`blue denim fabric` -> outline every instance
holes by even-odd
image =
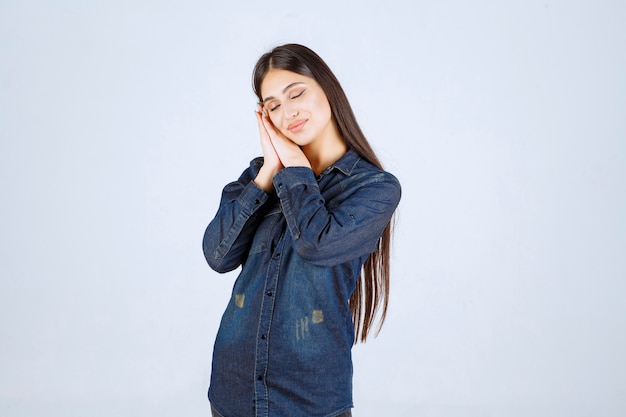
[[[223,417],[215,408],[211,407],[212,417]],[[337,416],[335,417],[352,417],[352,415],[351,410],[347,410],[349,411],[344,412]]]
[[[342,413],[335,417],[352,417],[351,409],[347,411]],[[215,408],[211,407],[212,417],[223,417]]]
[[[311,169],[304,167],[286,167],[273,178],[275,191],[267,194],[252,183],[263,161],[255,158],[239,179],[224,188],[218,212],[207,228],[203,240],[204,254],[210,266],[218,272],[227,272],[242,266],[215,340],[209,397],[211,404],[225,417],[261,417],[336,416],[352,408],[352,367],[351,350],[354,339],[354,329],[348,302],[354,289],[363,264],[371,252],[375,251],[381,234],[399,203],[401,193],[400,184],[394,176],[371,165],[351,150],[317,178]]]

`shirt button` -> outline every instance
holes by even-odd
[[[273,296],[273,292],[272,291],[268,291],[266,294],[268,295],[266,296],[272,297]]]
[[[260,204],[260,200],[259,199],[255,199],[255,204],[258,204],[256,205]]]
[[[261,339],[265,340],[266,339],[266,335],[264,333],[262,336],[261,334]]]
[[[264,380],[263,379],[263,376],[261,375],[259,375],[257,379],[260,381]]]

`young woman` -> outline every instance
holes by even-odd
[[[233,417],[350,416],[352,405],[352,371],[351,348],[355,341],[366,341],[380,306],[382,326],[387,308],[389,277],[390,221],[400,199],[401,190],[398,180],[384,170],[358,125],[345,94],[335,76],[319,56],[304,46],[288,43],[263,55],[255,66],[253,84],[259,102],[256,114],[263,156],[253,160],[238,180],[225,186],[217,214],[206,229],[202,246],[208,263],[216,272],[227,272],[242,266],[215,340],[209,398],[214,416]]]

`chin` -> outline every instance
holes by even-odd
[[[289,140],[298,145],[302,147],[310,143],[312,141],[308,138],[304,138],[300,136],[291,134],[287,135],[285,135]]]
[[[303,147],[308,145],[313,142],[311,141],[313,140],[305,140],[299,139],[301,140],[296,139],[292,141],[301,147]]]

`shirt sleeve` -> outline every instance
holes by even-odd
[[[372,172],[357,182],[350,185],[350,195],[337,205],[327,203],[322,195],[312,170],[307,167],[286,167],[274,177],[274,185],[281,203],[282,210],[295,243],[295,248],[300,257],[308,262],[323,266],[333,266],[346,262],[375,251],[380,237],[399,203],[402,190],[398,181],[392,174],[382,171]]]
[[[235,269],[244,262],[255,232],[262,217],[258,215],[260,209],[268,199],[269,195],[259,188],[253,181],[257,172],[253,161],[250,167],[243,172],[239,179],[226,185],[223,190],[218,211],[216,215],[205,230],[203,241],[203,249],[204,255],[210,267],[218,272],[228,272]]]

